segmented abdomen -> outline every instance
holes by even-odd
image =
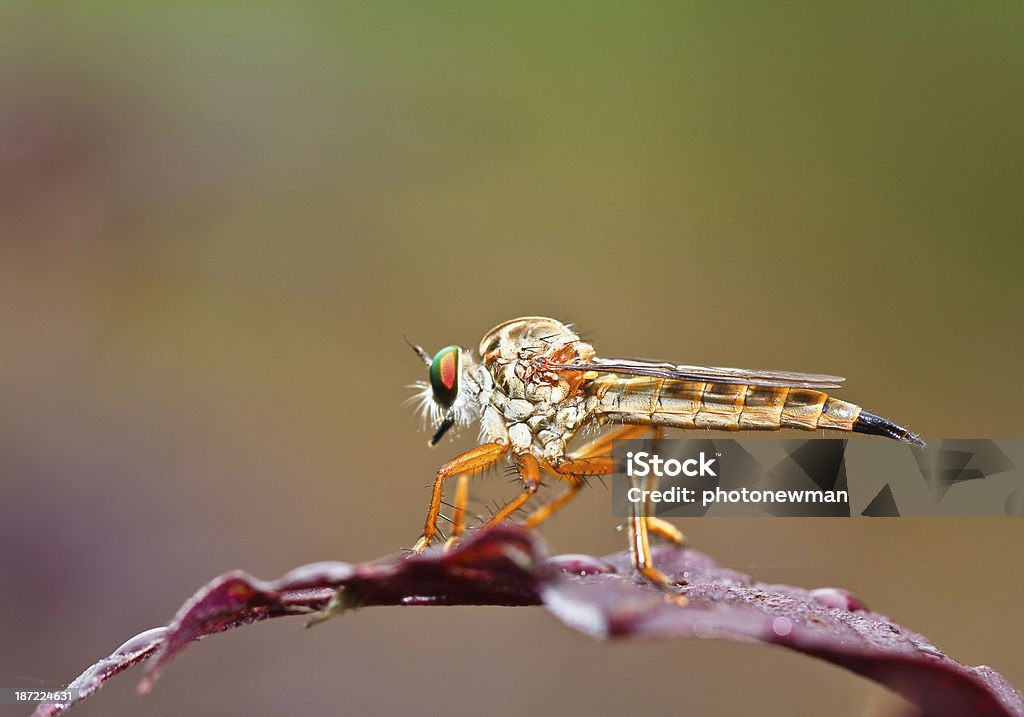
[[[833,398],[822,392],[804,388],[772,387],[696,382],[644,377],[606,377],[594,382],[599,400],[597,414],[606,422],[662,426],[688,429],[701,428],[724,430],[777,430],[783,428],[810,430],[823,429],[853,431],[862,410],[859,406]]]

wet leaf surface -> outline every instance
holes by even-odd
[[[147,692],[164,669],[191,643],[217,632],[274,617],[303,614],[311,624],[336,614],[374,605],[543,605],[566,625],[599,640],[615,638],[699,638],[775,644],[829,661],[892,688],[928,716],[979,715],[1024,717],[1024,697],[990,667],[965,667],[920,635],[871,610],[847,592],[837,588],[808,589],[760,583],[746,575],[717,565],[710,557],[691,549],[664,545],[654,552],[655,565],[678,583],[678,592],[666,593],[645,582],[631,570],[628,553],[601,558],[575,554],[547,559],[536,535],[514,526],[502,526],[470,536],[456,550],[411,558],[396,556],[358,565],[330,562],[302,566],[275,581],[264,581],[237,570],[213,579],[186,602],[167,626],[143,632],[86,670],[70,686],[80,691],[72,704],[42,704],[34,717],[57,715],[94,693],[111,677],[138,663],[147,661],[139,691]]]

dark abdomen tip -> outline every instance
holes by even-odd
[[[920,446],[927,445],[916,434],[881,417],[866,411],[862,410],[852,427],[853,432],[886,437],[905,443]]]

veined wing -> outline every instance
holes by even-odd
[[[553,370],[594,371],[625,375],[644,376],[689,381],[709,382],[727,384],[742,384],[775,387],[792,387],[816,389],[838,389],[845,378],[831,375],[765,370],[758,370],[665,363],[645,360],[623,359],[605,359],[596,357],[589,362],[580,362],[564,364],[551,363],[549,368]]]

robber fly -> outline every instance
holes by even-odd
[[[760,371],[597,357],[594,348],[561,322],[545,317],[522,317],[495,326],[480,341],[478,355],[455,345],[443,348],[432,357],[418,345],[413,348],[429,368],[429,380],[416,383],[423,409],[436,429],[429,443],[435,446],[450,428],[480,422],[480,445],[447,462],[437,473],[423,534],[412,550],[419,554],[436,535],[445,481],[457,478],[449,547],[463,534],[469,477],[509,457],[522,481],[522,491],[487,521],[486,525],[499,523],[519,510],[538,490],[543,472],[565,482],[566,490],[528,515],[523,524],[534,527],[570,501],[590,477],[613,473],[612,441],[653,435],[665,428],[737,430],[822,429],[879,435],[910,444],[925,445],[915,434],[856,405],[829,396],[821,390],[839,388],[841,377],[776,371]],[[651,582],[665,588],[668,579],[651,562],[648,540],[649,532],[681,544],[684,536],[667,521],[637,513],[627,520],[633,566]],[[620,427],[570,452],[567,446],[577,433],[607,424]]]

